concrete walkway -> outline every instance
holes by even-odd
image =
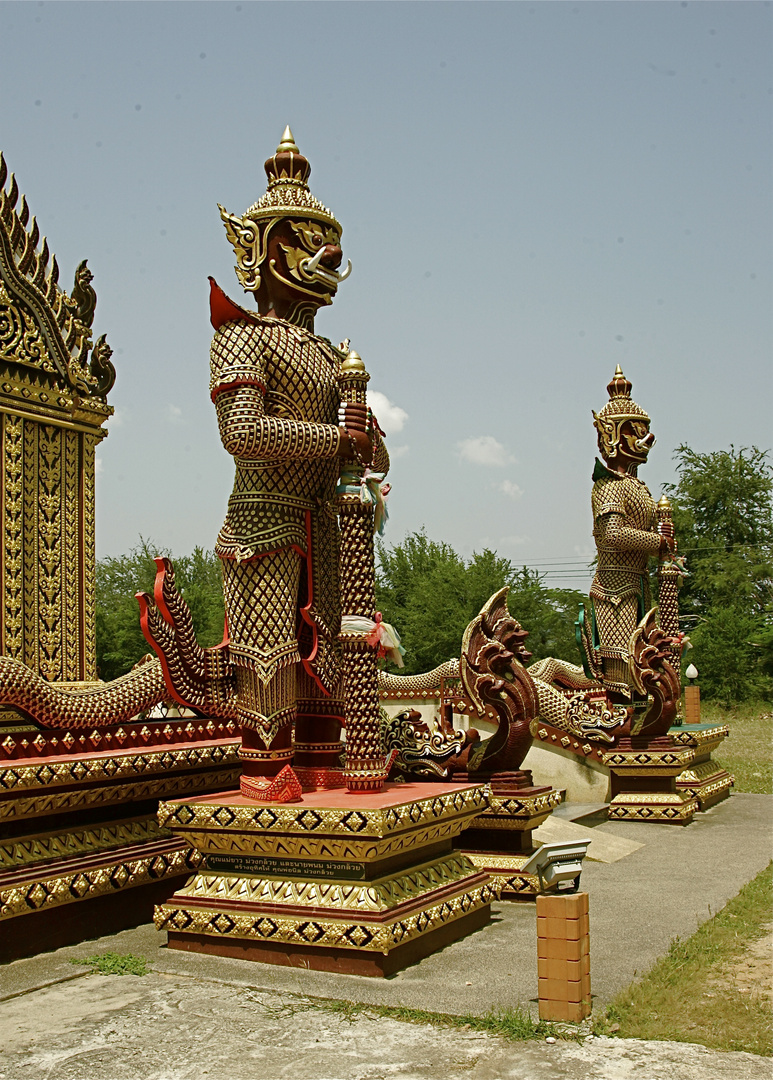
[[[330,1080],[685,1080],[771,1080],[771,1060],[742,1053],[717,1053],[689,1044],[596,1038],[582,1044],[535,1041],[515,1044],[471,1030],[450,1030],[386,1019],[360,1018],[353,1022],[288,995],[202,980],[154,974],[141,978],[91,975],[2,1003],[1,1080]]]
[[[1,1080],[32,1077],[180,1080],[201,1076],[237,1080],[242,1077],[349,1080],[384,1077],[567,1078],[621,1078],[701,1080],[771,1077],[771,1061],[743,1055],[716,1055],[695,1047],[685,1049],[675,1069],[675,1044],[640,1044],[643,1065],[634,1066],[635,1051],[623,1040],[596,1040],[583,1046],[530,1044],[517,1050],[498,1039],[472,1032],[452,1032],[381,1020],[360,1019],[351,1024],[291,995],[405,1006],[461,1014],[519,1005],[534,1008],[537,985],[534,905],[504,902],[495,908],[493,924],[386,980],[269,966],[167,950],[151,925],[0,967]],[[642,844],[611,862],[585,861],[581,887],[591,895],[591,981],[597,1007],[650,967],[675,936],[685,938],[759,872],[773,856],[773,796],[736,795],[696,818],[691,826],[609,823],[596,826],[600,850],[623,850],[612,838]],[[70,959],[107,951],[144,955],[155,973],[142,979],[83,975]]]

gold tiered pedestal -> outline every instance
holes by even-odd
[[[373,976],[386,976],[488,923],[496,888],[489,876],[453,847],[454,838],[489,805],[487,785],[387,784],[382,791],[353,795],[341,789],[305,793],[299,803],[255,804],[237,792],[162,803],[158,822],[189,842],[204,859],[196,875],[155,911],[156,927],[167,931],[170,948],[212,953],[267,963]]]
[[[677,788],[677,778],[695,762],[695,750],[688,746],[682,746],[668,734],[648,740],[623,738],[614,750],[602,752],[602,762],[610,768],[612,798],[609,809],[609,819],[664,822],[689,824],[699,808],[698,799]]]
[[[200,857],[186,843],[155,823],[158,800],[219,791],[238,781],[239,771],[235,725],[229,721],[171,717],[161,721],[144,720],[84,731],[39,729],[35,724],[0,725],[0,963],[145,923],[152,917],[153,905],[167,898],[197,867]]]
[[[533,786],[530,774],[524,774],[528,777],[520,785],[517,779],[512,782],[492,780],[488,807],[466,828],[457,841],[457,845],[475,866],[489,874],[495,882],[502,899],[522,899],[533,900],[539,891],[539,882],[536,875],[524,874],[521,869],[535,851],[531,832],[545,822],[553,811],[563,801],[563,792],[548,786]]]
[[[730,795],[734,782],[734,777],[712,759],[712,755],[730,733],[727,725],[698,723],[670,729],[670,735],[679,746],[692,748],[694,755],[693,761],[677,776],[676,789],[686,796],[697,800],[700,811],[704,811]]]

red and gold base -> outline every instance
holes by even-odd
[[[521,869],[535,851],[531,833],[548,819],[552,811],[563,801],[563,792],[547,786],[533,786],[530,771],[520,772],[491,778],[492,793],[487,809],[469,825],[460,836],[456,844],[476,867],[488,873],[496,882],[502,899],[518,900],[522,899],[533,900],[540,890],[536,875],[524,874]]]
[[[677,777],[695,761],[695,751],[690,747],[681,745],[668,734],[650,740],[625,738],[612,750],[602,753],[602,762],[610,768],[612,800],[609,809],[609,820],[626,820],[664,822],[688,825],[699,808],[698,800],[686,792],[677,789]]]
[[[676,790],[686,796],[697,800],[700,811],[704,811],[730,795],[734,782],[734,777],[713,759],[712,755],[730,734],[729,727],[723,724],[688,724],[670,729],[670,735],[678,745],[691,748],[694,753],[694,760],[677,776]],[[697,691],[699,687],[687,687],[685,693],[686,701],[690,690]]]
[[[142,720],[90,730],[44,730],[28,720],[0,720],[0,963],[145,923],[152,917],[153,906],[168,897],[197,867],[201,858],[187,844],[157,825],[155,811],[159,798],[181,798],[239,783],[238,736],[233,722],[194,717]]]
[[[163,803],[158,820],[194,847],[204,861],[193,878],[155,911],[156,927],[167,931],[170,948],[235,956],[260,962],[378,976],[388,975],[487,923],[497,889],[491,878],[452,846],[456,836],[489,805],[487,785],[387,784],[381,792],[354,795],[342,789],[304,793],[299,803],[256,804],[237,792]]]

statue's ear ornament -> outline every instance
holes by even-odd
[[[260,286],[261,280],[260,267],[266,255],[268,236],[272,222],[258,223],[250,219],[232,214],[218,204],[220,215],[225,227],[227,236],[235,251],[237,260],[236,273],[240,283],[246,291],[255,292]]]

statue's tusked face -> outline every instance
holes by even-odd
[[[649,420],[625,420],[620,429],[620,441],[618,456],[636,464],[642,464],[646,462],[649,453],[655,442],[655,437],[650,431]]]
[[[334,228],[311,220],[284,219],[272,227],[268,241],[265,265],[268,290],[271,296],[291,303],[296,302],[313,303],[317,306],[331,304],[340,282],[348,276],[350,265],[344,273],[339,273],[342,257],[339,232]]]

